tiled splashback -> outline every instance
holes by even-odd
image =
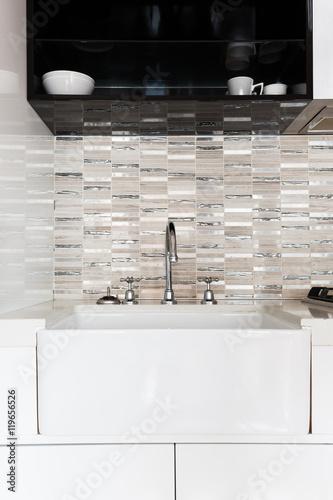
[[[104,295],[108,285],[122,297],[125,289],[119,278],[131,275],[141,278],[138,294],[142,298],[162,298],[165,282],[164,250],[165,228],[168,219],[174,220],[176,226],[179,262],[173,265],[174,288],[176,297],[202,297],[203,285],[197,282],[198,277],[213,276],[221,280],[214,287],[217,298],[301,298],[314,285],[333,285],[333,140],[327,137],[287,136],[125,136],[56,137],[55,145],[55,298],[62,299]]]

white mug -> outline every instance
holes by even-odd
[[[265,85],[263,93],[266,95],[279,95],[286,94],[287,92],[287,85],[285,84],[279,83],[277,83],[273,84]]]
[[[256,87],[261,87],[260,94],[264,93],[263,92],[263,86],[264,86],[263,82],[256,84],[253,83],[253,79],[249,77],[243,76],[239,76],[241,77],[236,77],[232,78],[227,81],[228,91],[228,95],[251,95]]]

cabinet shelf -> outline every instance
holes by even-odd
[[[164,95],[162,92],[149,94],[149,89],[139,87],[135,90],[145,92],[145,96],[132,103],[137,105],[141,102],[175,101],[179,100],[184,101],[200,100],[201,101],[213,101],[217,99],[222,100],[226,103],[234,103],[277,102],[293,102],[296,106],[298,101],[304,102],[309,100],[306,94],[265,95],[241,95],[233,96],[225,95],[226,88],[206,88],[208,87],[197,88],[195,93],[189,96],[188,88],[183,88],[177,87],[164,90]],[[129,97],[128,91],[133,89],[133,87],[122,87],[126,94],[121,95],[119,87],[101,87],[96,89],[94,93],[89,95],[79,95],[73,94],[69,95],[59,94],[42,94],[44,95],[35,94],[30,97],[29,101],[37,101],[41,100],[46,102],[55,100],[64,102],[69,101],[111,101],[110,106],[112,105],[112,101],[122,99]]]
[[[257,82],[269,83],[282,82],[289,86],[306,81],[305,40],[287,41],[282,40],[233,42],[225,41],[197,41],[193,43],[189,41],[178,42],[175,50],[175,42],[166,41],[152,42],[119,41],[85,42],[75,40],[41,41],[35,40],[35,55],[39,55],[35,67],[35,75],[39,77],[49,71],[67,69],[88,74],[96,81],[95,93],[101,93],[101,88],[111,89],[130,89],[145,88],[145,95],[153,95],[153,89],[157,90],[155,95],[168,95],[178,89],[184,94],[186,88],[189,95],[195,95],[199,89],[207,89],[208,94],[224,95],[227,90],[227,79],[244,74],[250,76]],[[235,51],[245,51],[245,55],[238,57],[231,55]],[[281,50],[268,49],[274,45]],[[43,94],[43,89],[39,88],[37,94]],[[63,56],[59,59],[59,52]]]

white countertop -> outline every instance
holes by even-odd
[[[217,305],[211,306],[200,305],[200,301],[181,301],[176,305],[161,305],[159,301],[149,300],[141,300],[138,305],[96,305],[96,299],[84,301],[51,301],[0,315],[0,347],[36,346],[36,330],[47,327],[47,319],[71,311],[78,306],[84,306],[91,312],[102,310],[115,310],[112,308],[121,308],[122,313],[125,309],[130,314],[133,308],[150,311],[152,307],[156,310],[171,311],[198,311],[198,307],[205,314],[211,311],[232,312],[238,311],[243,312],[262,310],[266,313],[271,313],[279,317],[287,319],[300,327],[310,327],[312,331],[312,345],[333,345],[333,308],[322,303],[317,304],[303,302],[299,300],[256,300],[252,301],[246,300],[220,300]]]

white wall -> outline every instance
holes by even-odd
[[[26,47],[25,32],[26,4],[25,0],[0,0],[0,313],[25,307],[52,299],[53,248],[53,138],[49,131],[26,101]]]
[[[314,91],[313,95],[315,99],[333,99],[333,31],[332,27],[333,17],[333,4],[332,0],[313,0],[313,79]]]

